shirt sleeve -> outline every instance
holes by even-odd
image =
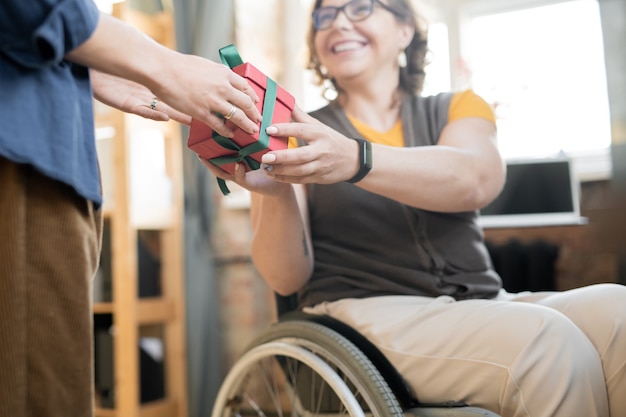
[[[99,12],[94,2],[90,0],[31,0],[27,1],[2,1],[0,8],[0,52],[17,63],[27,68],[39,68],[56,64],[62,61],[67,53],[84,43],[94,32],[99,18]]]
[[[487,119],[495,124],[496,122],[495,114],[492,107],[481,97],[471,90],[466,90],[454,94],[451,100],[448,117],[448,123],[460,119],[470,117],[477,117]]]

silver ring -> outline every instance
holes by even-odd
[[[158,103],[158,99],[155,97],[154,99],[153,97],[152,103],[151,101],[150,108],[153,110],[155,110]]]
[[[229,120],[235,115],[237,111],[237,107],[236,106],[231,104],[232,107],[231,108],[228,114],[224,115],[224,119]]]

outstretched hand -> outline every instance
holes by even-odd
[[[224,123],[223,117],[228,119],[232,123],[250,134],[258,132],[261,119],[261,114],[257,107],[259,97],[245,79],[234,72],[226,66],[197,56],[168,51],[172,56],[168,62],[172,65],[164,65],[158,84],[152,89],[171,106],[206,124],[219,134],[226,137],[233,137],[234,131],[230,126]]]
[[[91,69],[90,74],[94,97],[99,101],[105,104],[127,113],[131,113],[149,119],[157,121],[167,121],[171,119],[188,126],[191,124],[191,117],[170,107],[167,103],[161,101],[146,87],[135,82]]]
[[[123,84],[112,78],[102,78],[95,74],[94,89],[98,99],[119,109],[160,119],[164,116],[146,110],[158,110],[173,118],[179,117],[168,110],[175,109],[186,117],[180,116],[181,122],[190,123],[190,117],[205,123],[222,136],[233,137],[234,131],[223,120],[224,115],[235,125],[249,133],[258,132],[261,115],[257,107],[259,97],[245,79],[226,66],[198,56],[182,53],[161,45],[142,32],[114,17],[101,12],[97,27],[89,39],[65,54],[65,58],[89,68],[130,80],[146,87],[145,91],[133,84]],[[144,92],[131,97],[127,94],[120,94],[124,85]],[[160,101],[155,109],[150,108],[155,95]],[[158,108],[164,101],[168,107]],[[117,46],[124,43],[124,52]],[[107,83],[114,83],[108,88],[104,88]]]
[[[269,152],[262,157],[262,162],[267,168],[267,174],[276,181],[292,183],[311,183],[328,184],[344,181],[355,175],[359,168],[357,143],[317,120],[296,106],[292,114],[292,118],[294,122],[275,124],[267,128],[267,133],[274,136],[289,137],[295,137],[306,142],[308,146],[302,146],[295,149],[278,150]]]

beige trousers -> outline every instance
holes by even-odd
[[[435,298],[407,296],[387,296],[364,299],[347,299],[318,305],[306,311],[332,316],[354,327],[377,345],[405,378],[419,400],[425,402],[461,401],[491,410],[505,417],[626,417],[626,287],[615,284],[600,284],[573,290],[555,293],[529,293],[511,294],[503,292],[496,300],[472,300],[458,301],[446,296]]]
[[[92,314],[90,300],[90,283],[98,265],[101,223],[100,212],[94,211],[91,203],[80,197],[69,187],[46,177],[27,165],[18,165],[0,157],[0,417],[89,417],[93,415]]]

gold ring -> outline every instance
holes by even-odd
[[[236,114],[237,108],[236,106],[231,104],[232,107],[231,108],[229,112],[229,113],[224,116],[224,119],[229,120]]]
[[[152,103],[151,101],[150,108],[153,110],[155,110],[158,103],[158,99],[155,97],[154,99],[153,97]]]

